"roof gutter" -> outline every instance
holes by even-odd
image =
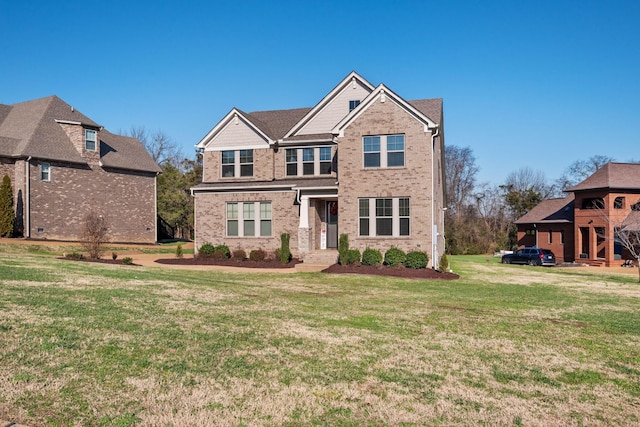
[[[25,162],[25,198],[25,210],[24,217],[25,223],[25,232],[23,232],[23,237],[30,238],[30,229],[31,231],[30,224],[30,162],[32,158],[30,155]]]
[[[435,187],[434,182],[435,172],[435,138],[439,136],[440,132],[439,126],[435,126],[435,132],[432,132],[431,138],[432,148],[431,182],[431,208],[432,230],[432,252],[431,256],[432,260],[432,265],[434,269],[438,268],[439,260],[437,256],[437,239],[438,237],[437,222],[435,218],[435,193],[434,189]]]

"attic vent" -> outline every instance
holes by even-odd
[[[237,114],[235,114],[234,117],[234,124],[237,125],[238,125],[239,121]]]
[[[386,100],[386,96],[384,92],[385,91],[381,91],[381,98],[380,96],[381,103],[384,103]]]
[[[356,81],[355,77],[352,77],[352,89],[356,89],[357,85],[356,87]]]
[[[75,110],[73,106],[71,106],[71,111],[74,112]]]

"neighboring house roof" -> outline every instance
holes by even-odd
[[[564,198],[545,199],[514,223],[516,224],[549,223],[572,223],[574,219],[574,195],[572,194]]]
[[[603,166],[590,176],[583,181],[565,191],[570,192],[599,189],[615,189],[640,190],[640,164],[634,163],[619,163],[609,162]]]
[[[86,163],[59,123],[77,124],[98,130],[98,135],[101,141],[101,153],[103,164],[115,168],[151,172],[160,172],[160,169],[137,139],[114,135],[105,130],[98,124],[56,96],[47,97],[15,104],[0,106],[0,156],[17,158],[32,157],[47,160],[82,164]]]

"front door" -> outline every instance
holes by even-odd
[[[338,246],[338,201],[327,201],[326,204],[327,231],[327,248],[336,249]]]

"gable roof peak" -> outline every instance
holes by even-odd
[[[344,90],[349,87],[355,88],[359,85],[365,88],[369,93],[375,89],[373,85],[356,72],[352,71],[344,78],[326,95],[300,120],[284,135],[284,138],[293,136],[312,120],[317,114]]]

